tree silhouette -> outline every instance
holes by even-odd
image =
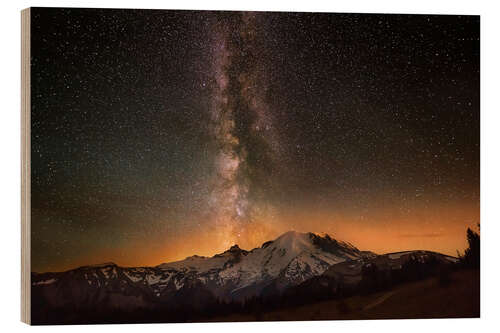
[[[466,267],[472,268],[476,268],[476,269],[480,267],[480,235],[471,229],[469,227],[467,230],[467,239],[469,246],[465,251],[463,256],[460,256],[460,260],[462,264]],[[479,229],[479,223],[478,226]]]

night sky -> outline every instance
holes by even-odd
[[[192,255],[213,255],[235,244],[250,250],[288,230],[323,233],[379,253],[410,249],[426,249],[454,255],[466,247],[465,228],[479,224],[479,16],[391,15],[133,10],[44,9],[32,9],[32,267],[33,271],[66,270],[81,265],[112,261],[121,265],[154,265]]]

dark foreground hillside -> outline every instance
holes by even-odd
[[[294,320],[337,320],[423,318],[445,318],[480,317],[480,293],[479,289],[480,281],[478,270],[460,270],[452,273],[448,279],[444,280],[440,277],[434,277],[419,281],[402,284],[387,290],[363,296],[353,296],[343,299],[319,302],[312,304],[290,307],[266,313],[256,311],[252,313],[238,314],[222,317],[212,318],[208,321],[271,321]]]

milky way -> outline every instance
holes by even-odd
[[[214,255],[234,244],[250,249],[288,230],[323,233],[351,242],[362,249],[385,252],[419,248],[453,254],[465,247],[464,230],[479,223],[479,16],[341,14],[83,9],[36,9],[32,9],[32,169],[32,269],[39,271],[66,269],[90,263],[113,261],[123,265],[153,265],[194,255]]]
[[[237,243],[239,238],[247,232],[247,227],[252,224],[257,208],[253,203],[249,191],[254,189],[252,173],[258,172],[257,166],[251,164],[249,145],[258,143],[261,147],[261,155],[280,153],[271,149],[271,147],[279,147],[278,137],[273,136],[271,116],[263,96],[266,86],[255,52],[255,13],[249,13],[232,15],[216,23],[213,28],[215,34],[212,48],[214,84],[211,112],[214,136],[216,141],[217,153],[215,157],[215,172],[210,200],[210,207],[220,240],[226,246]]]
[[[229,89],[230,79],[228,73],[233,56],[228,39],[228,32],[223,30],[215,38],[213,50],[215,83],[213,103],[211,111],[214,135],[217,147],[217,152],[215,156],[215,171],[213,188],[210,198],[210,208],[213,212],[213,218],[216,226],[220,231],[220,238],[224,243],[232,241],[232,236],[240,231],[241,226],[247,218],[248,198],[248,184],[242,182],[241,171],[245,162],[246,149],[235,134],[235,106],[230,99]]]

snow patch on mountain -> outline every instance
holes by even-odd
[[[34,284],[32,285],[46,285],[51,284],[57,281],[56,279],[52,278],[53,279],[44,280],[32,283]]]
[[[401,256],[412,253],[414,251],[405,251],[403,252],[392,253],[388,254],[388,255],[390,259],[399,259]]]

